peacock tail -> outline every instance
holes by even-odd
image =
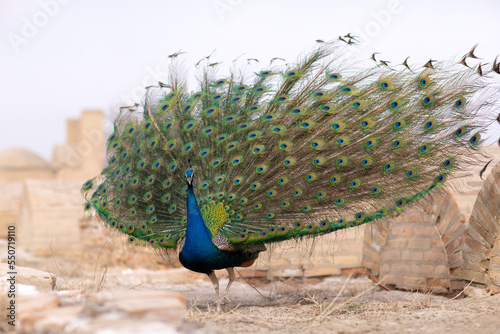
[[[268,243],[311,235],[316,235],[366,223],[381,217],[400,213],[408,205],[455,179],[466,176],[471,165],[478,164],[483,156],[479,146],[484,140],[481,134],[490,123],[488,115],[494,106],[493,93],[480,73],[461,64],[432,63],[415,73],[407,68],[395,70],[383,65],[360,70],[343,56],[346,47],[335,43],[323,43],[292,66],[264,69],[248,79],[236,68],[225,77],[216,77],[216,66],[210,65],[201,70],[198,90],[189,92],[183,76],[172,73],[169,84],[148,88],[140,111],[123,110],[115,122],[114,131],[107,143],[108,165],[99,176],[86,182],[82,188],[87,200],[86,209],[94,209],[112,227],[128,234],[131,242],[144,241],[161,248],[174,248],[185,235],[187,220],[185,171],[191,166],[195,173],[194,190],[203,218],[217,246],[229,245],[243,249],[246,245]]]

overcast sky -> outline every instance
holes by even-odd
[[[411,63],[421,65],[430,59],[447,60],[462,57],[475,43],[479,43],[476,53],[490,63],[500,51],[500,1],[433,1],[375,0],[368,1],[229,0],[185,1],[149,0],[137,1],[115,0],[100,1],[94,0],[0,0],[0,151],[13,146],[19,146],[32,150],[47,159],[51,158],[54,145],[65,141],[66,119],[79,117],[83,109],[100,109],[109,115],[118,104],[138,101],[144,85],[156,82],[158,77],[164,76],[168,63],[168,55],[180,50],[187,52],[183,57],[188,68],[215,49],[214,59],[222,62],[222,69],[241,54],[248,58],[259,58],[264,65],[273,57],[281,57],[291,62],[302,52],[313,47],[316,39],[329,40],[350,32],[366,37],[358,56],[367,58],[376,50],[382,59],[400,63],[409,55]]]

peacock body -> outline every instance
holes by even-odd
[[[213,270],[227,268],[232,282],[234,276],[233,267],[251,265],[267,243],[322,234],[366,223],[385,216],[398,214],[407,206],[450,181],[467,175],[470,166],[481,161],[481,134],[490,122],[488,115],[495,106],[492,92],[479,71],[457,64],[429,63],[416,73],[407,66],[397,70],[382,66],[359,70],[343,58],[343,47],[337,42],[321,44],[297,63],[284,69],[272,68],[259,71],[249,80],[235,70],[226,77],[217,79],[213,63],[202,70],[198,91],[189,92],[183,78],[172,74],[169,84],[148,88],[141,111],[126,109],[120,113],[107,144],[108,165],[99,176],[86,182],[82,189],[87,199],[86,209],[94,209],[109,226],[128,234],[130,243],[145,243],[161,249],[180,248],[180,262],[188,269],[210,275],[218,294],[218,283]]]

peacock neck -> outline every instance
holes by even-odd
[[[196,246],[197,247],[208,247],[213,246],[212,241],[212,236],[210,231],[207,227],[202,217],[201,212],[196,199],[193,189],[193,185],[189,183],[187,191],[187,218],[186,239],[185,246],[190,247]]]

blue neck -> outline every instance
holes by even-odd
[[[213,247],[212,236],[210,231],[205,224],[202,217],[196,198],[194,194],[192,184],[189,184],[187,192],[187,224],[185,245],[184,248],[188,247],[190,249],[194,247],[198,249],[208,247]]]

